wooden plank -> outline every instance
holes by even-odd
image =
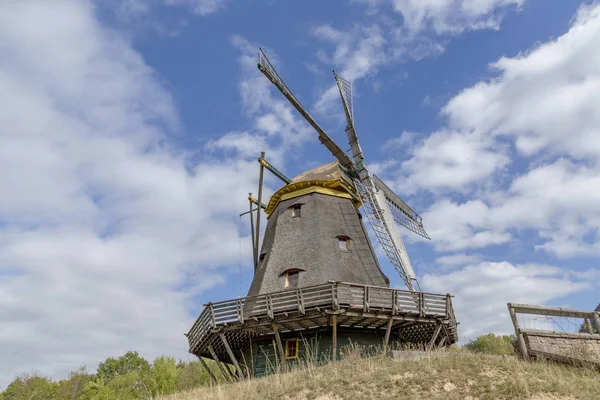
[[[209,352],[217,364],[218,367],[227,382],[232,382],[232,380],[228,374],[225,370],[211,345],[209,345],[208,348]]]
[[[388,346],[391,330],[393,322],[393,320],[394,319],[390,318],[387,323],[387,326],[384,341],[383,351],[384,355],[387,355]]]
[[[511,303],[508,303],[508,307],[510,316],[513,323],[519,346],[521,354],[525,360],[528,360],[529,358],[528,350],[526,346],[522,331],[521,332],[516,314],[515,309]]]
[[[222,342],[229,356],[232,363],[236,369],[236,372],[240,380],[243,379],[243,373],[233,352],[230,347],[228,342],[224,334],[220,333],[219,335]]]
[[[337,357],[337,315],[334,314],[332,317],[332,346],[332,357],[333,361],[336,361]]]
[[[593,312],[592,314],[592,318],[594,321],[596,328],[598,334],[600,334],[600,312]]]
[[[556,307],[540,306],[520,304],[511,304],[516,313],[527,314],[554,316],[570,317],[575,318],[584,318],[590,316],[590,311],[584,311],[567,308]]]
[[[217,384],[218,383],[217,379],[212,372],[204,360],[204,358],[200,356],[198,356],[200,362],[204,368],[207,372],[211,381],[215,384]]]
[[[273,324],[272,327],[274,334],[275,334],[276,342],[282,361],[282,363],[284,366],[286,362],[286,358],[282,343],[277,326],[276,324]]]
[[[438,323],[430,340],[427,346],[427,351],[431,351],[436,341],[440,331],[442,327],[442,323]]]

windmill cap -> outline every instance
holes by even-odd
[[[362,202],[347,187],[353,185],[342,171],[338,160],[333,162],[313,168],[298,175],[292,179],[290,183],[282,187],[272,195],[265,211],[268,216],[273,212],[280,202],[286,200],[312,193],[317,193],[339,197],[347,198],[353,201],[357,209]]]

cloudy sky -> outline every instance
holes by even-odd
[[[406,233],[407,247],[424,290],[453,293],[463,341],[486,332],[508,333],[512,330],[505,305],[508,301],[592,309],[600,300],[600,3],[535,0],[359,0],[284,2],[221,0],[3,0],[0,5],[0,389],[19,373],[35,371],[58,378],[86,364],[91,371],[103,359],[135,349],[148,359],[163,354],[187,359],[186,333],[205,302],[245,296],[251,279],[248,221],[237,216],[247,209],[247,193],[257,191],[259,152],[265,151],[269,160],[289,176],[332,159],[315,134],[256,68],[257,47],[263,46],[290,87],[342,148],[346,148],[343,116],[331,69],[354,81],[356,123],[368,164],[421,213],[432,240],[425,242]],[[389,263],[381,262],[394,287],[402,283]],[[270,194],[280,183],[269,175],[266,190]]]

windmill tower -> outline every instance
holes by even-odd
[[[428,349],[452,344],[458,340],[454,314],[450,295],[422,293],[399,231],[399,225],[429,240],[420,217],[379,178],[368,171],[355,129],[352,99],[352,85],[334,72],[347,121],[346,131],[352,154],[352,159],[333,141],[295,97],[260,48],[257,67],[279,90],[316,131],[322,144],[331,152],[335,160],[289,179],[266,161],[263,153],[259,159],[261,165],[258,200],[249,195],[254,267],[255,272],[247,297],[207,304],[187,335],[191,354],[216,360],[225,377],[259,376],[309,357],[315,360],[338,359],[342,346],[353,343],[369,346],[383,346],[383,350],[409,343],[421,345]],[[367,218],[380,245],[406,285],[406,290],[392,289],[380,266],[363,222],[363,214]],[[265,167],[286,183],[270,197],[267,205],[262,204],[262,180]],[[268,222],[261,246],[260,233],[261,209],[267,214]],[[228,364],[235,366],[235,374],[229,369]]]

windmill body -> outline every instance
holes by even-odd
[[[368,352],[416,346],[427,350],[450,345],[458,341],[457,326],[450,294],[434,294],[415,291],[418,282],[399,232],[400,226],[428,239],[420,217],[380,179],[368,171],[355,129],[351,84],[334,73],[340,92],[347,121],[346,131],[352,154],[352,159],[334,142],[300,103],[260,49],[258,68],[281,92],[316,131],[320,141],[336,160],[289,179],[260,156],[259,200],[249,196],[250,220],[253,248],[254,277],[246,297],[207,304],[187,335],[191,354],[215,360],[226,379],[260,376],[305,360],[319,362],[342,358],[345,345],[358,345]],[[407,290],[392,288],[380,265],[364,224],[363,215],[367,217],[379,245],[404,282]],[[265,168],[286,183],[269,198],[267,206],[262,204],[262,181]],[[268,220],[262,241],[260,233],[261,211],[263,207]],[[235,368],[235,374],[228,368],[229,363]],[[256,211],[256,231],[253,223]]]
[[[358,209],[360,203],[352,197],[351,192],[338,181],[343,178],[338,161],[305,172],[294,178],[290,184],[284,186],[272,196],[267,207],[268,221],[260,253],[259,260],[248,295],[251,296],[279,291],[286,288],[299,288],[335,282],[348,282],[378,286],[389,286],[389,280],[382,271]]]

